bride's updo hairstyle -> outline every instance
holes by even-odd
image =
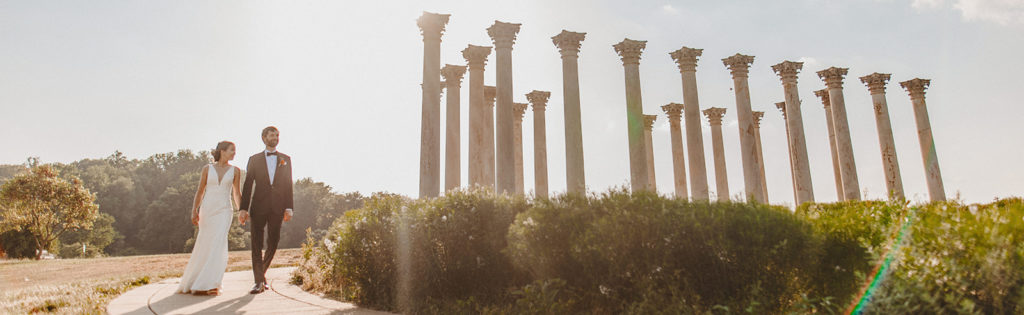
[[[221,157],[222,151],[226,150],[231,147],[235,144],[229,141],[222,141],[220,142],[219,142],[211,153],[214,159],[214,163],[219,161]]]

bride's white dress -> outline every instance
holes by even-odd
[[[214,289],[221,289],[222,279],[228,263],[228,232],[232,223],[233,209],[231,202],[231,193],[235,167],[231,166],[220,181],[214,166],[210,165],[208,169],[206,189],[200,207],[198,226],[199,230],[192,253],[181,279],[177,292],[182,293],[189,293]]]

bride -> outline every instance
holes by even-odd
[[[218,143],[212,154],[215,162],[204,167],[195,197],[191,220],[193,225],[198,225],[199,230],[191,255],[176,292],[209,295],[219,295],[223,276],[228,262],[228,235],[233,215],[233,205],[240,205],[240,170],[227,162],[234,158],[236,150],[233,142],[223,141]]]

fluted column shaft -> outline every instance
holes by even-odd
[[[802,120],[801,107],[797,83],[797,74],[802,67],[802,62],[797,62],[786,61],[773,66],[773,70],[780,75],[784,89],[786,105],[787,120],[789,124],[789,132],[791,143],[791,154],[794,170],[794,184],[796,191],[796,205],[814,201],[813,189],[806,146],[806,142]]]
[[[466,70],[465,66],[450,65],[450,64],[441,69],[441,74],[445,79],[445,87],[447,90],[446,98],[447,102],[445,125],[446,129],[445,154],[445,191],[457,188],[461,185],[461,161],[460,157],[461,153],[460,122],[460,87],[462,78]]]
[[[797,199],[797,194],[795,174],[795,168],[793,164],[793,157],[792,140],[790,134],[790,130],[789,121],[787,117],[786,110],[786,102],[778,102],[774,104],[780,110],[782,114],[785,127],[787,146],[787,156],[789,160],[790,169],[791,177],[791,182],[793,185],[793,197],[794,203]]]
[[[786,102],[778,102],[774,104],[780,110],[782,114],[785,127],[787,146],[787,156],[789,160],[791,177],[791,182],[793,185],[793,193],[794,203],[797,199],[797,194],[795,174],[795,168],[793,165],[793,157],[792,140],[790,134],[790,130],[789,121],[787,117],[786,110]]]
[[[498,193],[510,193],[515,192],[515,173],[513,120],[513,96],[512,47],[521,24],[496,21],[487,31],[494,43],[496,59],[496,84],[497,98],[495,112],[495,173],[496,177],[495,188]]]
[[[755,57],[737,54],[731,57],[723,59],[723,63],[730,69],[733,78],[736,103],[736,112],[739,130],[741,151],[740,151],[743,164],[744,186],[747,200],[751,199],[764,204],[766,199],[762,185],[760,160],[757,155],[757,145],[755,140],[754,123],[750,97],[748,78],[749,67]]]
[[[445,26],[448,21],[449,15],[424,12],[417,22],[423,37],[424,48],[422,93],[421,148],[420,160],[419,197],[424,198],[436,197],[440,192],[440,72],[440,47],[441,37]]]
[[[548,178],[547,161],[546,138],[546,120],[545,116],[546,104],[550,96],[550,92],[533,90],[531,93],[527,94],[527,98],[533,107],[534,117],[534,138],[535,194],[536,198],[548,198]]]
[[[496,88],[493,86],[484,86],[483,90],[485,106],[484,119],[485,117],[484,126],[485,131],[484,138],[484,172],[485,180],[488,187],[494,189],[496,183],[495,160],[495,112]]]
[[[829,145],[832,159],[834,178],[837,194],[837,201],[844,201],[844,194],[840,169],[839,164],[839,157],[837,152],[836,139],[832,113],[832,111],[829,99],[829,94],[827,88],[813,92],[821,99],[824,109],[826,118],[829,141]]]
[[[656,184],[653,149],[653,141],[652,137],[653,125],[657,117],[656,115],[644,115],[644,143],[646,151],[646,160],[648,168],[648,174],[649,186],[652,191],[656,191]]]
[[[730,197],[724,151],[724,146],[721,127],[722,119],[727,109],[723,108],[712,108],[704,109],[703,113],[707,116],[711,127],[712,143],[714,157],[715,173],[716,178],[718,201],[729,201]]]
[[[522,122],[527,106],[525,103],[513,103],[513,115],[514,159],[514,167],[515,193],[521,195],[525,193],[523,155],[522,130]]]
[[[675,196],[680,199],[688,199],[686,171],[685,162],[685,150],[683,142],[681,123],[681,118],[684,105],[676,103],[671,103],[661,107],[668,117],[670,126],[670,136],[673,161]]]
[[[927,109],[925,99],[925,91],[930,84],[930,80],[924,79],[917,78],[899,83],[910,95],[914,112],[918,133],[920,146],[930,198],[933,201],[946,201],[944,187],[940,171]]]
[[[861,200],[859,184],[853,150],[842,85],[844,76],[847,74],[847,69],[832,67],[818,72],[818,76],[824,80],[828,89],[834,127],[836,135],[837,152],[839,157],[841,177],[843,182],[844,200]]]
[[[646,147],[644,139],[641,88],[639,69],[640,55],[645,47],[646,41],[626,40],[612,46],[620,56],[624,67],[627,125],[630,163],[631,187],[633,191],[651,190],[646,155]]]
[[[469,160],[468,171],[469,185],[476,186],[493,187],[493,179],[488,180],[488,176],[484,175],[489,165],[493,163],[493,155],[489,163],[485,150],[488,144],[494,140],[492,136],[488,142],[488,125],[491,109],[489,105],[485,104],[484,91],[484,71],[487,58],[491,51],[491,47],[469,45],[462,53],[467,63],[469,75],[469,133],[468,156]]]
[[[563,31],[552,38],[554,45],[559,48],[560,54],[562,59],[563,97],[566,161],[566,172],[567,192],[573,194],[586,194],[581,118],[581,113],[578,65],[578,56],[581,44],[585,37],[585,33]]]
[[[763,117],[764,113],[763,111],[753,111],[752,114],[754,122],[754,136],[756,144],[756,155],[760,169],[759,171],[761,176],[761,183],[760,187],[762,191],[762,194],[765,198],[763,202],[768,205],[769,201],[765,173],[765,166],[762,148],[762,144],[760,130],[760,122]]]
[[[887,193],[888,198],[902,201],[905,197],[897,156],[891,123],[889,116],[885,91],[885,87],[891,76],[890,74],[875,73],[860,78],[862,82],[868,86],[872,98],[878,133],[881,156],[886,179]]]
[[[691,195],[694,200],[709,200],[709,192],[701,123],[699,102],[695,71],[697,59],[702,55],[702,49],[684,47],[669,54],[676,62],[681,74],[683,97],[685,106],[683,112],[683,119],[685,123],[687,148],[690,172]]]

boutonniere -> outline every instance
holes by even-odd
[[[278,166],[286,166],[288,164],[286,160],[284,159],[280,159],[278,162]]]

